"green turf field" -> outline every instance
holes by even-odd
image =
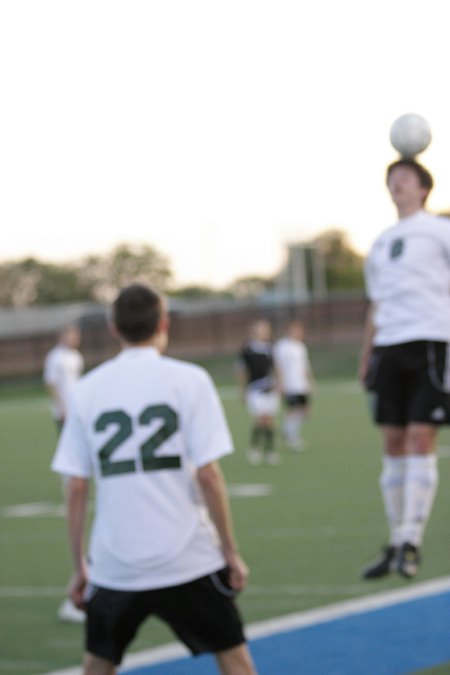
[[[236,444],[236,453],[221,463],[232,493],[232,506],[242,552],[251,569],[250,583],[240,602],[247,623],[396,587],[409,583],[396,577],[380,582],[361,582],[360,571],[385,540],[386,532],[378,486],[380,463],[378,435],[369,422],[365,399],[347,368],[335,364],[330,371],[320,371],[312,414],[305,431],[309,447],[302,453],[289,452],[280,445],[284,458],[280,467],[249,467],[245,455],[249,421],[232,384],[231,363],[221,360],[213,363],[213,372],[220,380],[224,403]],[[60,480],[48,470],[57,437],[41,387],[0,390],[0,443],[1,447],[0,532],[1,561],[0,574],[0,672],[9,675],[34,675],[79,663],[81,651],[81,627],[59,623],[56,614],[71,567],[65,537]],[[419,581],[448,575],[450,552],[448,516],[448,487],[450,483],[450,430],[441,432],[440,488],[426,538],[423,563]],[[133,647],[135,651],[173,640],[166,628],[153,619],[143,629]],[[242,496],[241,491],[261,491],[260,496]],[[436,668],[432,673],[450,672]]]

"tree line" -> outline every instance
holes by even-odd
[[[15,307],[85,301],[100,302],[110,302],[119,288],[135,280],[155,286],[169,295],[182,298],[226,297],[231,298],[247,298],[256,297],[276,286],[276,277],[247,276],[238,279],[224,289],[218,290],[204,285],[176,286],[169,259],[153,247],[146,244],[120,244],[104,255],[89,255],[77,260],[61,263],[51,263],[32,257],[0,263],[0,306]],[[352,247],[345,232],[335,229],[322,233],[311,242],[323,253],[327,285],[329,291],[363,288],[363,259]]]

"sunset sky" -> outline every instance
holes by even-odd
[[[353,0],[290,1],[237,0],[3,0],[0,6],[0,83],[2,94],[0,137],[0,220],[3,234],[0,261],[32,255],[48,261],[70,260],[88,253],[103,253],[122,242],[150,244],[169,257],[177,282],[220,286],[247,274],[273,274],[282,262],[285,243],[306,239],[331,226],[346,230],[354,246],[364,253],[377,233],[396,219],[384,185],[385,166],[397,156],[389,142],[389,126],[401,113],[416,112],[427,118],[433,131],[433,142],[420,159],[432,171],[437,185],[428,204],[433,211],[450,210],[450,100],[448,94],[448,24],[445,1],[383,0],[371,4]]]

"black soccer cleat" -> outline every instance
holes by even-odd
[[[379,557],[363,570],[362,577],[365,579],[377,579],[386,576],[396,570],[397,548],[391,545],[385,547]]]
[[[407,542],[402,545],[399,553],[397,570],[398,569],[399,574],[408,579],[414,578],[417,574],[421,559],[419,548]]]

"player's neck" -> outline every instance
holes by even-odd
[[[130,343],[122,339],[120,342],[122,349],[146,348],[150,347],[156,349],[159,353],[163,353],[167,345],[167,335],[162,333],[158,333],[151,338],[137,343]]]
[[[422,204],[418,205],[415,204],[411,205],[405,205],[397,206],[398,219],[403,219],[412,216],[420,211],[424,208]]]

